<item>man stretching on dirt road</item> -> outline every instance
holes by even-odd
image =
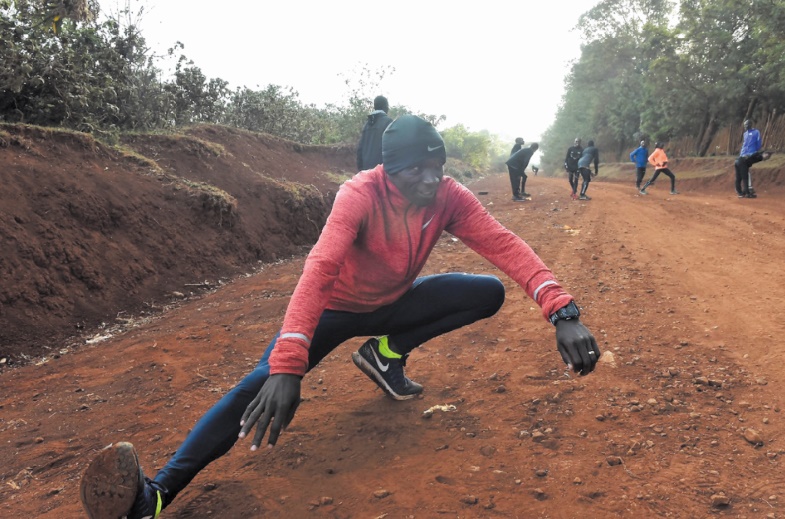
[[[443,173],[446,156],[443,139],[431,124],[417,116],[405,115],[394,121],[383,135],[383,164],[360,173],[342,185],[320,237],[307,258],[278,334],[273,338],[256,367],[201,418],[173,456],[151,481],[143,475],[133,445],[122,441],[102,451],[88,467],[81,481],[80,496],[90,518],[156,518],[204,467],[226,453],[239,438],[245,438],[257,425],[250,449],[258,450],[269,426],[268,448],[272,448],[300,405],[301,378],[341,343],[356,336],[371,337],[352,356],[354,363],[389,396],[398,400],[411,399],[424,389],[404,374],[407,355],[428,340],[495,314],[504,302],[505,288],[497,276],[451,273],[417,277],[444,230],[454,235],[517,282],[541,308],[543,317],[555,325],[557,348],[565,364],[583,376],[592,372],[601,353],[593,336],[580,321],[578,307],[527,243],[496,221],[468,189]]]
[[[581,157],[578,160],[578,172],[581,176],[583,180],[582,182],[580,195],[577,200],[587,201],[592,199],[586,193],[592,178],[591,170],[590,169],[593,163],[594,169],[594,176],[598,175],[599,153],[598,149],[594,144],[594,140],[589,140],[585,149],[583,149]],[[577,177],[576,179],[576,187],[577,185]]]
[[[508,169],[512,190],[512,201],[524,201],[532,195],[525,192],[527,177],[525,171],[533,155],[538,149],[538,144],[533,142],[529,147],[520,149],[511,155],[506,162]]]
[[[645,145],[645,141],[642,140],[639,147],[634,150],[630,153],[630,160],[636,164],[636,189],[640,190],[643,179],[645,175],[649,155],[648,150]]]
[[[654,174],[644,185],[640,190],[639,193],[643,195],[648,195],[646,189],[653,184],[661,173],[669,177],[671,184],[671,189],[670,194],[673,195],[679,194],[675,188],[675,176],[668,167],[668,158],[664,150],[664,143],[660,142],[655,142],[655,151],[650,155],[648,160],[655,168]]]

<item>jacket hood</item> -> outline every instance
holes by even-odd
[[[372,112],[367,116],[368,121],[372,124],[376,121],[376,119],[382,115],[387,115],[385,114],[387,113],[382,110],[376,110]]]

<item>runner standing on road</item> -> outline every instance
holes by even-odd
[[[525,142],[523,138],[519,137],[515,138],[515,143],[512,149],[511,148],[510,156],[514,155],[516,152],[520,150]]]
[[[735,160],[735,187],[738,198],[757,198],[757,195],[752,186],[752,180],[750,172],[750,167],[756,163],[770,158],[771,153],[765,152],[761,152],[762,142],[759,130],[752,128],[752,121],[748,119],[743,122],[744,131],[743,142],[739,157]]]
[[[574,371],[586,376],[594,369],[600,353],[595,339],[579,319],[580,313],[574,301],[527,243],[500,224],[468,189],[442,173],[446,157],[443,139],[431,124],[417,116],[405,115],[394,121],[383,135],[383,165],[361,172],[342,185],[317,243],[309,254],[285,314],[281,330],[268,345],[256,368],[202,417],[167,464],[152,480],[143,476],[135,450],[130,443],[118,443],[102,451],[88,467],[81,481],[80,496],[90,518],[156,518],[205,466],[225,454],[239,438],[244,438],[256,427],[250,450],[258,450],[269,426],[268,449],[275,445],[282,430],[292,421],[300,401],[301,378],[344,341],[359,336],[372,336],[352,356],[352,361],[388,395],[397,400],[409,399],[422,392],[424,387],[406,377],[404,369],[408,355],[427,340],[496,314],[505,299],[505,287],[496,276],[453,273],[417,277],[444,230],[450,232],[513,279],[541,308],[543,317],[555,326],[557,348],[563,361]]]
[[[571,198],[575,201],[578,197],[577,193],[579,180],[578,163],[583,151],[580,138],[575,138],[573,146],[568,148],[564,163],[564,167],[568,174],[568,178],[571,189]]]
[[[639,192],[643,195],[647,195],[646,188],[655,182],[660,173],[662,173],[669,177],[671,182],[671,189],[670,194],[675,195],[679,194],[675,188],[675,176],[668,167],[668,158],[663,148],[664,144],[661,142],[655,142],[655,150],[649,157],[649,162],[655,167],[655,171],[652,177],[647,181]]]
[[[356,153],[357,169],[359,171],[373,168],[382,163],[382,139],[383,133],[393,120],[386,114],[389,110],[389,104],[386,97],[379,95],[374,100],[374,111],[369,114],[362,130]]]
[[[640,191],[642,182],[645,175],[649,155],[648,150],[645,145],[645,141],[642,140],[639,147],[634,150],[630,153],[630,160],[636,164],[636,189]]]
[[[593,163],[594,167],[594,176],[598,175],[599,151],[595,146],[593,140],[589,140],[586,147],[583,151],[578,163],[578,172],[583,179],[580,195],[578,199],[587,201],[592,199],[585,194],[587,190],[592,177],[590,167]],[[576,188],[577,186],[577,176],[576,178]]]

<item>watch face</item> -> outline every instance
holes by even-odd
[[[550,319],[551,323],[555,325],[559,320],[568,320],[576,318],[580,316],[580,312],[577,306],[573,301],[566,306],[558,310],[552,315]]]
[[[570,304],[560,310],[561,317],[566,319],[578,317],[580,313],[577,307],[573,301]]]

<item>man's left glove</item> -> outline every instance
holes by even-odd
[[[270,427],[270,432],[267,444],[271,447],[276,444],[280,432],[287,427],[293,418],[296,410],[300,403],[301,385],[301,376],[289,374],[276,374],[269,376],[256,397],[248,406],[242,417],[239,438],[245,438],[248,433],[258,421],[257,429],[252,443],[251,450],[255,450],[259,447],[268,427]]]
[[[589,330],[577,319],[563,320],[556,321],[556,332],[557,348],[563,360],[571,370],[583,376],[593,371],[601,355],[595,339]]]

